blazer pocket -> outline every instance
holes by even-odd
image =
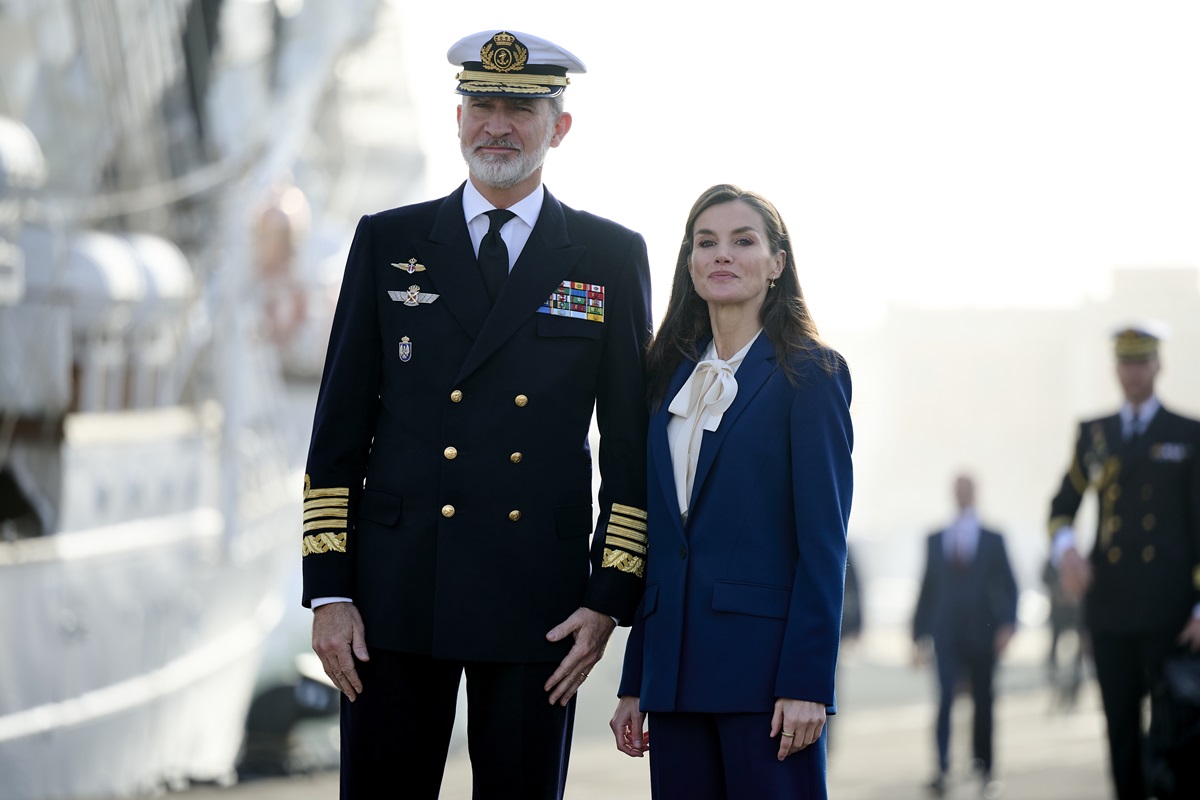
[[[590,535],[592,531],[592,507],[589,503],[566,506],[560,506],[553,509],[558,537],[564,539],[581,537]]]
[[[791,590],[787,588],[753,584],[720,581],[714,586],[712,606],[715,611],[736,613],[770,618],[787,619],[789,610]]]
[[[603,322],[544,314],[538,315],[537,326],[538,335],[544,337],[582,337],[592,339],[598,339],[602,336]]]
[[[359,504],[358,516],[386,526],[396,526],[401,516],[403,501],[401,496],[376,490],[365,489],[362,494]]]
[[[642,603],[643,607],[643,618],[648,617],[656,610],[659,590],[659,583],[649,584],[645,587]]]

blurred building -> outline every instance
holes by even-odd
[[[948,521],[953,507],[944,487],[955,470],[966,467],[978,476],[981,518],[1005,531],[1022,590],[1041,590],[1040,572],[1047,548],[1046,520],[1049,500],[1066,468],[1078,419],[1112,413],[1120,403],[1109,334],[1113,327],[1128,320],[1150,318],[1166,323],[1171,334],[1162,351],[1163,371],[1157,387],[1165,406],[1200,417],[1200,372],[1189,367],[1200,360],[1200,272],[1196,268],[1115,270],[1110,295],[1063,309],[892,307],[879,328],[838,336],[838,345],[849,358],[855,378],[856,486],[853,527],[868,546],[860,548],[866,581],[897,579],[901,596],[920,569],[920,537]],[[1087,543],[1094,511],[1086,505],[1078,528]]]

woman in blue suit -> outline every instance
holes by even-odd
[[[618,749],[638,758],[648,751],[647,716],[655,735],[649,768],[654,798],[826,798],[824,719],[832,712],[846,559],[846,529],[852,494],[851,381],[843,358],[820,342],[800,287],[790,239],[777,210],[759,195],[721,184],[702,193],[689,214],[666,315],[647,357],[652,414],[648,445],[649,494],[645,593],[628,640],[617,710],[611,723]]]

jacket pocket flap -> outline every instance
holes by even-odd
[[[561,506],[553,508],[558,538],[572,538],[590,535],[592,531],[592,507],[590,503],[567,506]]]
[[[364,490],[359,503],[359,516],[378,523],[390,526],[395,526],[401,515],[403,501],[401,496],[375,490]]]
[[[643,608],[643,617],[649,616],[656,610],[659,587],[658,583],[646,585],[642,602]]]
[[[566,317],[543,314],[537,319],[537,331],[539,336],[548,337],[585,337],[591,339],[598,339],[602,336],[603,322]]]
[[[786,619],[789,611],[791,589],[772,586],[721,581],[714,586],[712,606],[713,610],[773,618]]]

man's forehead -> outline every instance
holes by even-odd
[[[542,115],[549,116],[553,107],[552,102],[549,98],[540,98],[489,96],[464,96],[462,107],[466,109],[477,107],[527,108],[532,108]]]

